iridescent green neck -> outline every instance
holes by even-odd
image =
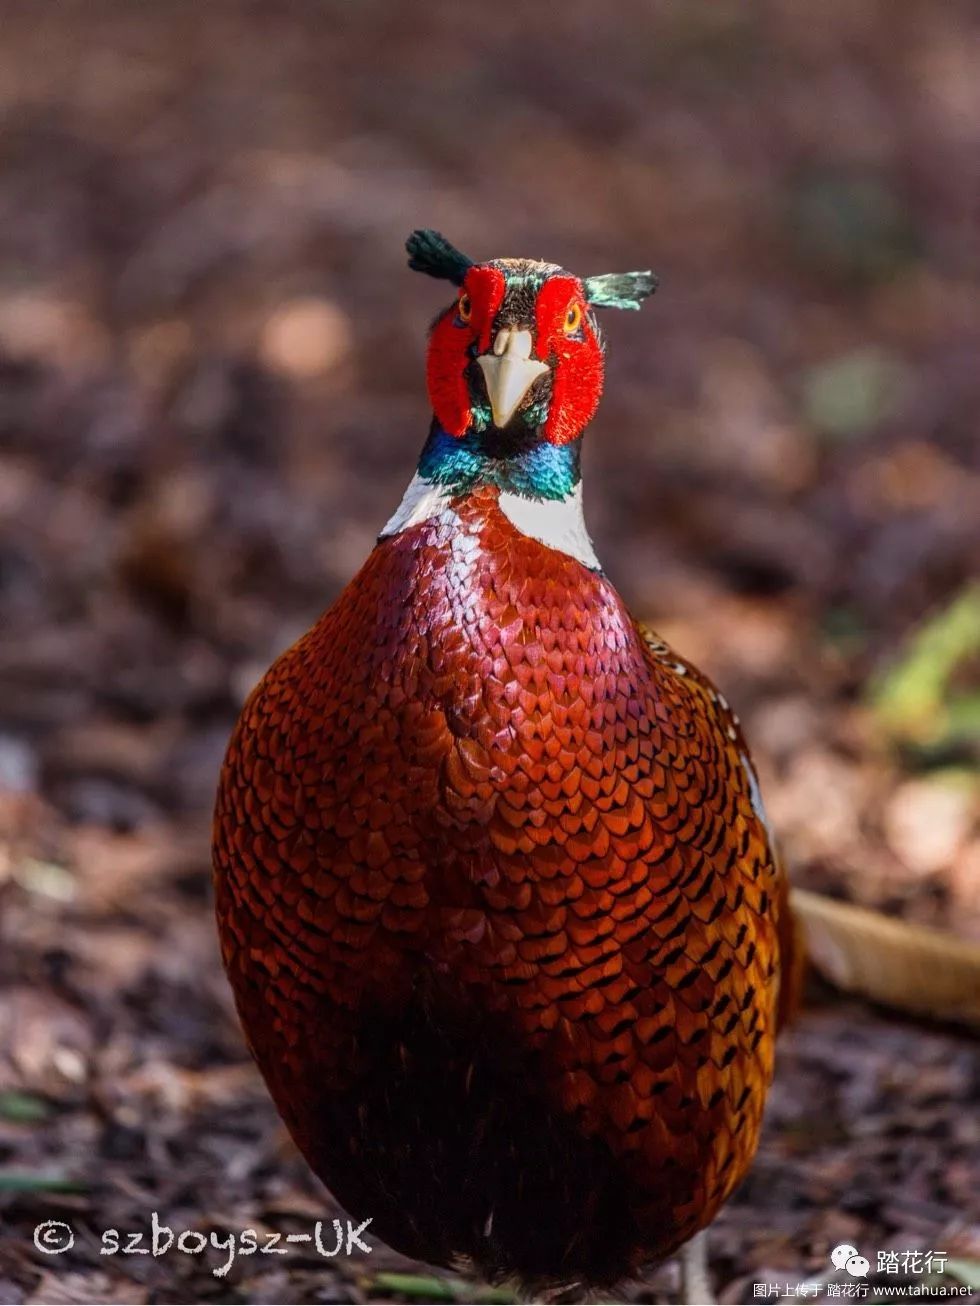
[[[554,501],[568,498],[580,482],[581,438],[564,445],[556,445],[541,438],[539,432],[522,427],[518,436],[495,430],[469,433],[461,439],[448,434],[434,421],[419,461],[418,473],[427,483],[446,487],[449,491],[463,493],[482,485],[489,485],[525,498]]]

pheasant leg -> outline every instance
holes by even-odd
[[[683,1246],[679,1254],[681,1263],[681,1299],[685,1306],[713,1306],[714,1300],[711,1290],[707,1258],[708,1231],[704,1228]]]

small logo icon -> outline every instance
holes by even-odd
[[[857,1248],[848,1244],[840,1244],[832,1250],[831,1257],[833,1265],[840,1270],[844,1270],[853,1278],[866,1277],[870,1269],[870,1262],[858,1252]]]
[[[54,1220],[47,1220],[35,1227],[33,1238],[36,1249],[47,1255],[59,1255],[71,1249],[74,1243],[74,1234],[70,1226],[62,1221]]]

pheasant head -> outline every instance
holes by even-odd
[[[598,568],[581,515],[580,437],[596,410],[603,387],[604,345],[595,313],[596,308],[638,309],[656,287],[656,278],[648,271],[580,278],[551,263],[505,257],[476,264],[433,230],[416,230],[407,241],[410,267],[457,286],[456,298],[436,317],[430,332],[427,361],[427,384],[434,417],[415,477],[398,511],[381,534],[392,535],[430,516],[451,498],[488,486],[498,492],[501,510],[525,533],[577,557],[589,567]]]
[[[603,385],[603,342],[594,311],[595,307],[639,308],[643,299],[654,291],[657,281],[649,271],[579,278],[553,264],[526,259],[498,259],[476,264],[433,230],[414,231],[407,243],[410,267],[450,281],[460,288],[453,302],[435,319],[430,336],[427,364],[428,391],[436,420],[446,434],[458,439],[489,433],[486,447],[535,439],[560,447],[577,439],[596,411]]]

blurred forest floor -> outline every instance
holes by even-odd
[[[550,258],[584,274],[653,264],[663,288],[641,316],[610,320],[607,396],[587,443],[587,510],[600,557],[632,607],[718,680],[747,723],[772,817],[797,882],[980,940],[978,789],[980,288],[980,9],[966,0],[832,0],[817,7],[785,1],[499,7],[452,3],[22,4],[0,1],[0,904],[0,1302],[465,1300],[470,1287],[388,1275],[417,1271],[383,1250],[348,1261],[253,1256],[215,1278],[219,1257],[99,1257],[100,1231],[146,1229],[152,1209],[171,1227],[304,1229],[332,1207],[288,1143],[245,1051],[218,962],[209,902],[208,815],[221,752],[244,695],[270,660],[310,623],[360,565],[409,478],[425,431],[424,328],[446,291],[404,270],[403,238],[414,225],[436,225],[476,258],[516,253]],[[754,1280],[826,1279],[829,1247],[933,1249],[980,1262],[980,1052],[962,1031],[914,1027],[823,991],[784,1042],[759,1163],[716,1227],[713,1271],[725,1301],[751,1300]],[[58,1259],[34,1250],[33,1226],[52,1217],[76,1226],[76,1247]],[[630,1299],[672,1291],[669,1266]]]

